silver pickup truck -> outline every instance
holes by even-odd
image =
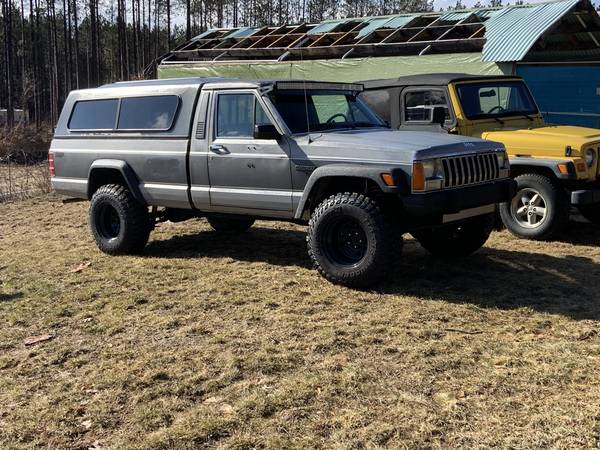
[[[509,179],[509,162],[503,145],[479,139],[422,132],[391,131],[358,97],[363,85],[304,81],[250,81],[193,78],[119,83],[71,93],[63,107],[49,155],[52,183],[57,193],[91,200],[89,217],[92,232],[99,249],[113,255],[140,252],[148,241],[151,230],[159,222],[205,217],[216,231],[241,232],[251,227],[255,219],[276,219],[308,224],[308,253],[318,271],[330,281],[350,286],[366,286],[386,275],[401,250],[402,234],[409,232],[430,252],[439,256],[465,256],[477,250],[485,243],[492,229],[491,214],[496,203],[507,201],[514,191],[514,182]]]

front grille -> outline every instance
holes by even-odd
[[[480,183],[498,179],[500,174],[500,169],[498,164],[498,160],[495,153],[485,153],[481,154],[476,154],[445,158],[442,159],[445,180],[444,187],[448,188]]]

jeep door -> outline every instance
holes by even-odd
[[[219,91],[213,96],[212,109],[213,120],[209,145],[208,170],[210,182],[210,198],[211,210],[227,212],[237,212],[289,218],[292,214],[292,188],[289,149],[286,139],[283,135],[278,139],[254,139],[255,125],[272,124],[274,123],[260,97],[253,90],[233,90],[231,91]]]

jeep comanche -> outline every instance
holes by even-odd
[[[317,270],[330,281],[350,286],[367,286],[386,274],[400,253],[403,232],[411,232],[428,251],[444,257],[472,254],[486,242],[491,230],[490,214],[495,203],[508,201],[514,189],[504,146],[479,139],[425,132],[400,132],[390,130],[358,97],[363,85],[296,81],[250,81],[199,78],[118,83],[70,93],[59,120],[49,156],[53,187],[59,194],[91,200],[89,215],[91,230],[99,249],[113,255],[141,252],[155,224],[163,220],[178,221],[204,216],[216,231],[241,232],[251,227],[255,219],[276,219],[308,224],[308,252]]]
[[[397,130],[427,130],[482,138],[504,143],[509,155],[512,175],[518,183],[517,195],[509,202],[500,205],[500,214],[507,229],[519,237],[538,239],[552,238],[564,229],[569,218],[571,205],[575,205],[583,215],[593,223],[600,225],[600,129],[546,124],[525,82],[519,76],[483,76],[459,74],[428,74],[365,82],[365,90],[361,97]]]

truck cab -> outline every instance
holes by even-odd
[[[427,132],[393,132],[358,96],[364,88],[359,84],[282,80],[256,81],[196,78],[117,83],[99,88],[72,92],[65,103],[49,153],[52,184],[59,194],[90,200],[90,227],[97,245],[105,253],[116,255],[143,251],[153,227],[164,220],[176,221],[204,217],[216,231],[241,232],[248,230],[256,219],[283,220],[308,225],[308,253],[318,271],[331,282],[352,286],[367,286],[384,276],[400,253],[403,233],[412,233],[431,254],[448,257],[468,255],[483,246],[491,231],[490,215],[495,203],[507,201],[514,191],[505,148],[500,144],[475,138]]]
[[[362,99],[390,123],[393,128],[404,130],[422,130],[476,137],[501,142],[506,146],[511,164],[511,172],[518,184],[518,193],[511,201],[499,206],[504,225],[514,234],[520,237],[539,239],[551,238],[564,229],[569,217],[571,205],[577,206],[583,215],[595,224],[600,224],[600,130],[580,127],[546,124],[525,82],[518,76],[477,76],[461,74],[428,74],[365,82],[365,90],[361,95]]]

